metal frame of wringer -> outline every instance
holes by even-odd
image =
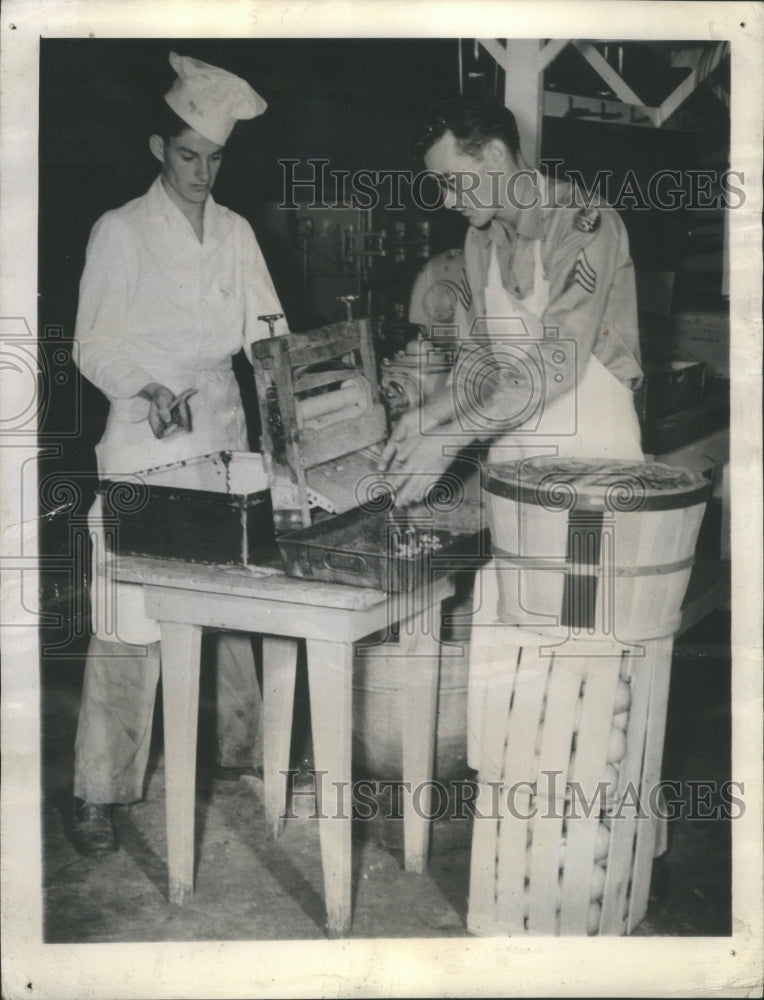
[[[368,320],[358,318],[299,333],[286,334],[252,342],[251,350],[262,428],[262,451],[270,483],[275,531],[280,532],[311,524],[310,508],[319,507],[330,513],[339,513],[358,505],[357,488],[360,481],[373,473],[380,443],[387,437],[386,409],[380,399]]]

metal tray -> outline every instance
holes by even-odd
[[[635,401],[638,413],[643,422],[655,420],[678,413],[701,403],[704,397],[706,366],[704,362],[691,362],[674,360],[655,364],[646,364],[644,380],[639,390],[635,394]]]
[[[223,451],[217,453],[152,469],[130,476],[102,480],[100,484],[108,547],[119,555],[140,555],[220,565],[258,565],[275,553],[270,493],[260,454]]]
[[[418,509],[401,516],[391,512],[377,512],[356,508],[316,522],[310,526],[278,536],[278,544],[285,572],[291,576],[377,589],[388,592],[411,591],[429,579],[484,562],[488,557],[488,535],[482,524],[480,504],[463,503],[458,510],[441,513]]]

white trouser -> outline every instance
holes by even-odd
[[[94,803],[128,803],[141,799],[149,752],[156,691],[160,672],[160,646],[158,642],[143,646],[105,641],[93,635],[88,651],[75,749],[74,795]],[[261,721],[262,703],[250,637],[240,633],[221,633],[204,638],[203,662],[209,652],[215,657],[217,673],[217,741],[218,763],[228,767],[262,767]]]

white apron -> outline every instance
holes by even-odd
[[[193,429],[189,432],[178,431],[165,438],[156,439],[145,417],[135,420],[143,410],[136,400],[112,401],[104,435],[96,448],[99,477],[133,476],[137,472],[226,449],[248,450],[246,425],[237,382],[229,363],[227,368],[215,371],[172,371],[156,372],[155,379],[177,393],[193,386],[199,391],[188,400]],[[113,556],[106,551],[101,500],[98,496],[89,513],[89,526],[93,545],[91,599],[92,631],[103,641],[145,644],[160,640],[159,625],[145,615],[143,586],[116,582],[111,571]],[[146,400],[145,415],[150,410]]]
[[[584,364],[578,380],[575,433],[559,433],[559,427],[569,425],[570,401],[562,395],[546,406],[539,422],[532,427],[524,425],[493,442],[489,452],[488,462],[512,461],[543,454],[567,457],[642,460],[639,425],[631,390],[620,382],[592,353]],[[506,626],[487,627],[497,623],[498,589],[496,563],[492,560],[476,575],[468,690],[468,761],[470,767],[480,771],[480,722],[485,698],[492,679],[503,674],[503,651],[506,645]],[[492,334],[491,317],[501,317],[504,331],[506,319],[523,318],[517,301],[502,285],[494,245],[489,268],[485,299],[488,334]],[[534,240],[534,284],[532,293],[522,300],[522,309],[541,320],[549,302],[549,283],[544,273],[540,240]],[[502,335],[494,321],[493,335]]]

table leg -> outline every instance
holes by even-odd
[[[268,832],[274,839],[283,831],[286,802],[287,774],[289,767],[297,652],[297,639],[264,635],[263,640],[263,724],[264,754],[264,788],[266,817]]]
[[[439,678],[439,639],[435,631],[439,617],[426,609],[399,625],[401,664],[400,674],[402,707],[402,747],[404,794],[403,822],[404,826],[404,862],[406,870],[420,873],[426,871],[429,841]]]
[[[319,815],[319,832],[329,933],[331,937],[347,936],[351,925],[351,833],[352,811],[351,779],[352,684],[353,647],[350,643],[307,640],[307,663],[316,784],[316,804]]]
[[[193,895],[195,793],[197,728],[198,719],[200,652],[202,629],[198,625],[161,623],[161,665],[164,729],[166,813],[170,902],[180,904]]]

